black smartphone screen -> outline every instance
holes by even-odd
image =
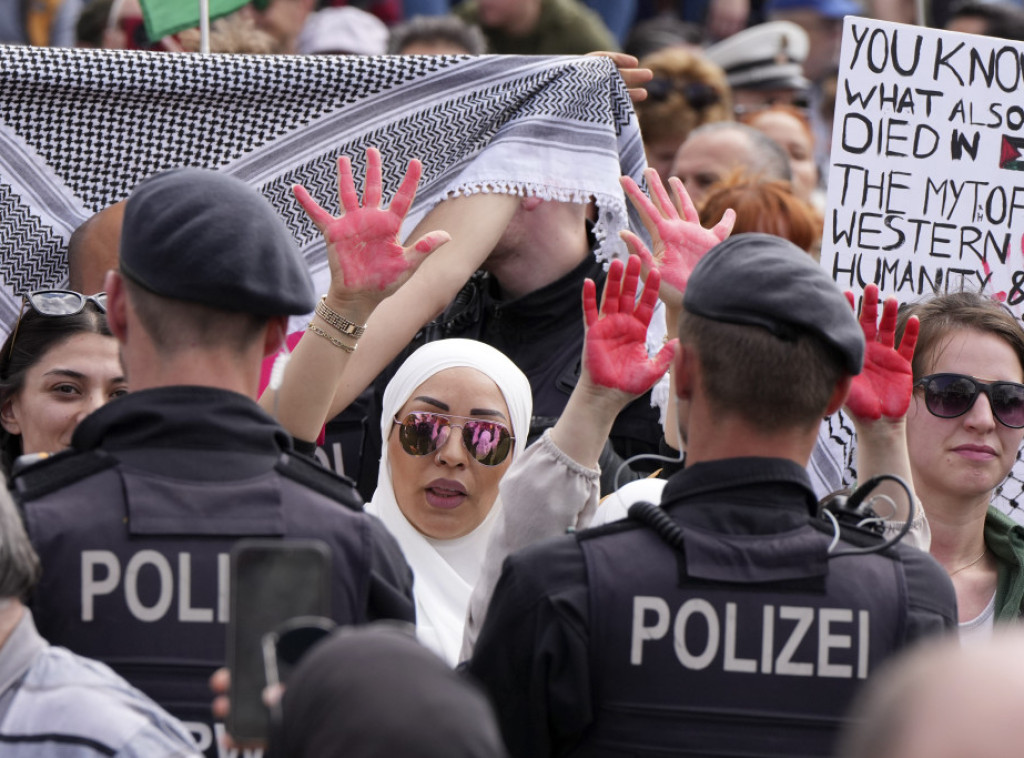
[[[316,540],[241,540],[231,553],[230,615],[228,626],[228,665],[231,672],[231,708],[226,729],[238,743],[266,741],[269,725],[269,712],[262,700],[262,692],[266,685],[262,638],[290,619],[300,616],[330,616],[329,578],[330,556],[326,543]]]

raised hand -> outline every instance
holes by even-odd
[[[660,275],[655,268],[650,271],[640,300],[636,301],[641,266],[639,258],[631,255],[626,266],[619,259],[612,262],[608,272],[603,300],[599,314],[595,284],[591,279],[584,282],[583,305],[587,331],[584,350],[584,368],[594,384],[637,396],[647,391],[669,368],[678,340],[673,340],[666,344],[652,360],[646,351],[646,334],[658,296]]]
[[[367,173],[362,207],[355,187],[349,157],[343,156],[338,159],[339,194],[342,214],[336,218],[314,201],[304,187],[297,184],[292,187],[295,197],[309,217],[325,237],[332,278],[332,291],[341,296],[373,293],[382,298],[395,290],[422,261],[425,256],[450,239],[449,235],[442,231],[430,232],[408,247],[402,247],[398,237],[402,223],[413,201],[422,169],[419,160],[410,161],[407,173],[387,210],[380,207],[382,191],[381,155],[374,147],[367,150]]]
[[[621,185],[638,212],[644,225],[651,237],[654,249],[653,256],[639,237],[627,230],[619,233],[633,255],[638,255],[648,269],[657,269],[661,275],[661,296],[668,306],[681,307],[683,294],[692,270],[707,251],[728,237],[735,221],[735,212],[729,209],[711,230],[701,227],[697,212],[685,188],[677,177],[669,179],[673,192],[671,200],[656,170],[649,168],[644,173],[652,197],[648,198],[629,176],[621,176]]]
[[[863,371],[853,379],[846,407],[853,416],[869,420],[876,420],[884,416],[891,419],[899,419],[906,415],[912,397],[913,383],[911,364],[919,330],[917,317],[909,319],[899,347],[894,348],[898,305],[896,298],[889,298],[884,303],[880,323],[878,319],[878,287],[872,283],[864,291],[860,322],[867,344]],[[853,293],[845,292],[851,307],[855,307]]]

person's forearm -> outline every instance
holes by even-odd
[[[631,398],[623,392],[593,385],[586,377],[581,377],[565,408],[551,431],[551,439],[559,449],[577,463],[591,469],[595,468],[615,420]]]
[[[276,390],[268,388],[258,402],[265,410],[275,416],[280,424],[295,438],[312,441],[317,439],[327,416],[339,377],[354,354],[336,345],[332,340],[354,347],[360,342],[344,334],[319,315],[314,315],[310,322],[320,333],[306,331],[292,352],[280,388]],[[372,303],[354,301],[340,302],[328,294],[323,302],[329,309],[357,325],[363,325],[374,308]]]
[[[896,421],[883,418],[877,421],[864,422],[854,418],[857,441],[857,466],[858,482],[862,484],[875,476],[886,474],[898,476],[906,482],[913,493],[913,483],[908,451],[905,419]],[[896,510],[893,520],[905,521],[908,514],[907,496],[903,488],[891,481],[881,483],[871,495],[886,495],[894,502]],[[874,509],[882,516],[888,515],[883,506]]]
[[[409,343],[420,328],[442,312],[494,248],[518,207],[520,199],[512,195],[482,193],[470,196],[452,198],[441,203],[432,210],[408,237],[411,241],[429,230],[445,230],[451,235],[451,240],[428,257],[400,289],[380,304],[367,321],[367,332],[361,341],[357,359],[348,362],[342,374],[336,377],[335,392],[324,420],[331,418],[350,404]]]
[[[670,368],[669,375],[669,386],[663,426],[663,434],[667,445],[675,450],[681,450],[683,446],[679,438],[678,415],[678,402],[677,398],[674,372]],[[678,326],[681,309],[665,303],[666,341],[678,338]]]

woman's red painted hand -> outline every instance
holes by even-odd
[[[664,346],[654,358],[647,357],[646,336],[657,300],[660,275],[656,269],[650,271],[640,298],[636,300],[641,267],[639,258],[631,255],[627,266],[619,260],[613,261],[608,272],[603,299],[599,314],[595,284],[591,279],[584,282],[583,305],[587,330],[584,352],[584,368],[594,384],[638,396],[649,390],[669,368],[678,341],[674,340]]]
[[[419,161],[413,159],[388,209],[381,208],[382,190],[381,155],[374,147],[367,151],[367,173],[362,207],[354,183],[349,157],[343,156],[338,159],[339,193],[342,214],[336,218],[314,201],[304,187],[295,184],[292,191],[306,213],[325,237],[332,277],[332,288],[342,295],[372,294],[381,299],[391,293],[409,276],[428,254],[451,238],[443,231],[430,232],[408,247],[402,247],[398,237],[402,223],[413,201],[422,169]]]
[[[620,233],[631,253],[640,257],[647,269],[658,269],[661,275],[661,298],[670,306],[681,307],[683,294],[690,276],[697,263],[710,249],[728,237],[735,221],[735,212],[729,209],[711,230],[701,227],[697,212],[685,188],[677,177],[669,179],[674,197],[669,197],[656,170],[648,168],[644,174],[652,197],[648,198],[629,176],[621,176],[621,185],[637,211],[652,240],[654,252],[649,251],[640,238],[628,230]]]
[[[913,387],[911,363],[918,336],[919,324],[916,317],[909,320],[899,347],[894,347],[898,305],[894,297],[885,301],[880,322],[878,318],[878,287],[872,283],[864,291],[860,322],[866,341],[864,368],[860,374],[854,377],[845,408],[855,417],[866,420],[877,420],[883,416],[893,419],[903,418],[909,408]],[[855,307],[853,293],[845,292],[851,308]]]

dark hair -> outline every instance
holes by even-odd
[[[897,325],[897,338],[901,339],[910,316],[917,316],[920,321],[920,331],[912,364],[913,375],[916,380],[930,370],[930,366],[944,339],[957,330],[970,329],[1000,337],[1012,348],[1024,371],[1024,330],[1018,320],[1003,304],[978,292],[956,292],[937,295],[926,301],[905,305],[900,310]]]
[[[479,27],[467,23],[455,16],[416,16],[411,19],[395,26],[390,32],[387,50],[387,54],[401,54],[406,47],[415,43],[428,43],[441,42],[462,48],[469,55],[483,55],[486,51],[486,40]]]
[[[760,431],[770,433],[797,427],[816,428],[824,415],[836,386],[846,374],[843,360],[836,350],[811,334],[802,334],[791,340],[780,339],[764,328],[716,321],[682,310],[679,332],[680,341],[693,347],[699,356],[702,384],[710,407],[716,414],[737,416]]]
[[[989,36],[1010,40],[1020,41],[1024,39],[1024,12],[1019,7],[1003,2],[979,2],[975,0],[957,3],[951,7],[948,18],[944,20],[942,26],[947,26],[953,21],[960,18],[972,18],[981,20],[985,24],[983,34]]]
[[[122,277],[129,300],[141,325],[155,345],[165,354],[176,354],[198,345],[204,348],[222,349],[238,353],[245,351],[258,339],[262,338],[262,331],[269,321],[268,317],[233,311],[222,310],[198,303],[174,299],[153,293],[121,271]]]
[[[48,352],[56,346],[76,335],[84,333],[112,336],[105,315],[98,310],[92,302],[88,302],[84,310],[77,314],[68,316],[43,316],[28,306],[4,342],[0,356],[0,408],[6,405],[23,388],[26,372]],[[22,441],[20,435],[13,435],[0,427],[0,465],[9,477],[12,463],[22,452]]]

